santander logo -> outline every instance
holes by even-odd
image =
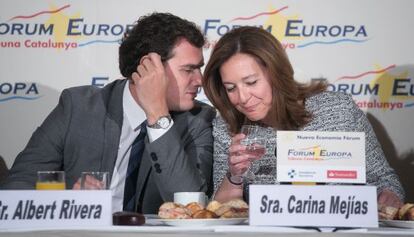
[[[356,179],[357,177],[357,171],[338,170],[328,170],[327,173],[327,178],[330,179]]]

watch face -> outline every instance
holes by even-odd
[[[164,129],[168,127],[170,123],[170,121],[167,117],[163,117],[161,118],[157,121],[157,122],[160,127]]]
[[[172,120],[172,119],[169,115],[167,116],[163,116],[158,119],[155,124],[151,125],[148,125],[148,127],[156,129],[162,128],[163,129],[169,128],[168,127],[170,124]]]

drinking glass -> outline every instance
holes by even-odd
[[[81,177],[81,189],[84,190],[103,190],[108,189],[109,183],[109,173],[107,172],[101,172],[91,171],[89,172],[82,172]]]
[[[265,128],[263,128],[257,125],[243,125],[241,129],[241,133],[245,134],[246,136],[241,142],[241,144],[247,146],[246,149],[246,153],[247,153],[256,157],[261,157],[266,153],[266,149]],[[252,170],[252,160],[250,163],[249,167],[246,172],[242,175],[245,179],[250,180],[254,180],[255,176],[253,171]]]
[[[64,171],[39,171],[37,172],[37,176],[36,189],[39,190],[64,190],[65,188],[65,175]]]

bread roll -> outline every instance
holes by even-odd
[[[231,210],[232,207],[231,206],[222,204],[219,208],[215,210],[215,214],[220,217],[225,213]]]
[[[180,204],[179,204],[172,202],[166,202],[164,203],[160,206],[159,211],[164,210],[165,210],[178,207],[184,207]]]
[[[390,220],[397,219],[398,217],[398,208],[393,207],[389,206],[379,206],[379,219],[386,220]]]
[[[160,206],[158,214],[159,217],[165,219],[187,219],[191,218],[191,214],[189,210],[182,205],[171,202],[166,202]]]
[[[240,208],[248,208],[248,204],[244,201],[240,199],[233,199],[225,203],[223,203],[223,205],[227,205],[231,207]]]
[[[210,202],[209,203],[206,208],[206,210],[208,210],[212,212],[214,212],[219,208],[220,208],[222,204],[219,202],[215,200],[214,200]]]

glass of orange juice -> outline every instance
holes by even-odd
[[[37,176],[36,189],[39,190],[64,190],[65,188],[65,175],[64,171],[39,171],[37,172]]]

